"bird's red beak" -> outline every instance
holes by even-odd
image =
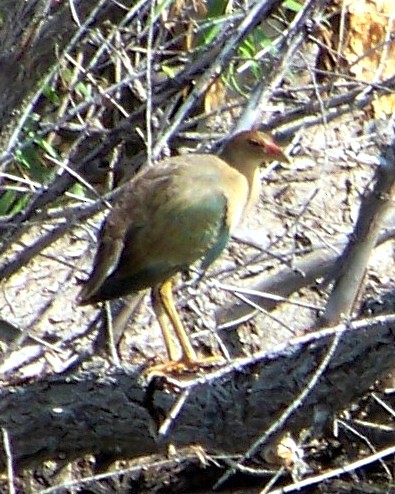
[[[274,160],[277,160],[283,163],[287,163],[290,164],[291,162],[290,158],[287,155],[284,151],[279,145],[272,141],[266,141],[265,143],[266,151],[272,155]]]

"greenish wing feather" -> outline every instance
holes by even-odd
[[[224,221],[222,226],[219,232],[216,240],[214,244],[207,252],[204,257],[200,266],[205,270],[212,264],[225,248],[230,238],[230,234],[229,230]]]
[[[111,285],[115,290],[115,285],[123,285],[122,291],[142,289],[164,281],[179,271],[186,270],[193,263],[202,258],[202,266],[204,270],[219,256],[229,240],[229,229],[226,224],[226,199],[222,193],[211,194],[200,200],[169,204],[165,217],[169,219],[167,223],[162,220],[158,223],[154,221],[147,223],[143,226],[130,228],[127,232],[125,239],[125,247],[118,264],[127,268],[120,272],[116,272],[106,280],[105,285]],[[138,243],[141,248],[135,248]]]
[[[201,258],[203,263],[201,265],[204,270],[217,258],[225,247],[229,239],[230,234],[229,229],[226,223],[227,201],[226,197],[220,191],[215,194],[211,193],[206,195],[202,194],[199,201],[194,202],[192,201],[184,211],[179,214],[179,220],[185,230],[186,239],[188,238],[197,245],[204,246],[200,248],[200,255],[196,256],[193,262]],[[201,228],[195,229],[193,224],[188,225],[188,218],[193,218],[200,223]]]

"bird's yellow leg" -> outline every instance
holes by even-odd
[[[188,364],[196,363],[198,359],[182,323],[175,306],[172,291],[172,285],[171,278],[158,287],[158,292],[159,298],[168,317],[172,324],[182,350],[182,354],[181,361],[182,361]],[[166,347],[167,345],[166,340],[167,336],[164,335]]]
[[[198,368],[203,365],[217,365],[225,360],[221,357],[215,356],[199,360],[194,350],[175,307],[172,291],[172,284],[170,279],[162,284],[157,286],[152,289],[152,295],[153,307],[157,318],[161,328],[165,344],[170,361],[163,364],[156,365],[148,369],[146,373],[149,375],[164,375],[170,372],[181,372]],[[183,352],[180,359],[178,349],[174,343],[170,330],[169,321],[175,332]]]
[[[160,326],[164,341],[169,360],[175,362],[173,361],[178,361],[179,357],[178,349],[175,345],[171,336],[171,332],[169,326],[169,322],[167,314],[162,302],[159,290],[159,286],[152,289],[152,303],[154,311]]]

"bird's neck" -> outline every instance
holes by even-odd
[[[223,161],[246,177],[248,183],[249,191],[247,205],[248,208],[257,201],[259,194],[260,187],[259,168],[259,164],[254,160],[249,160],[244,154],[235,152],[233,149],[232,153],[228,153],[226,147],[219,156]]]

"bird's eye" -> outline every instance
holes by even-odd
[[[253,146],[260,147],[262,146],[262,142],[260,141],[255,140],[251,139],[249,141]]]

